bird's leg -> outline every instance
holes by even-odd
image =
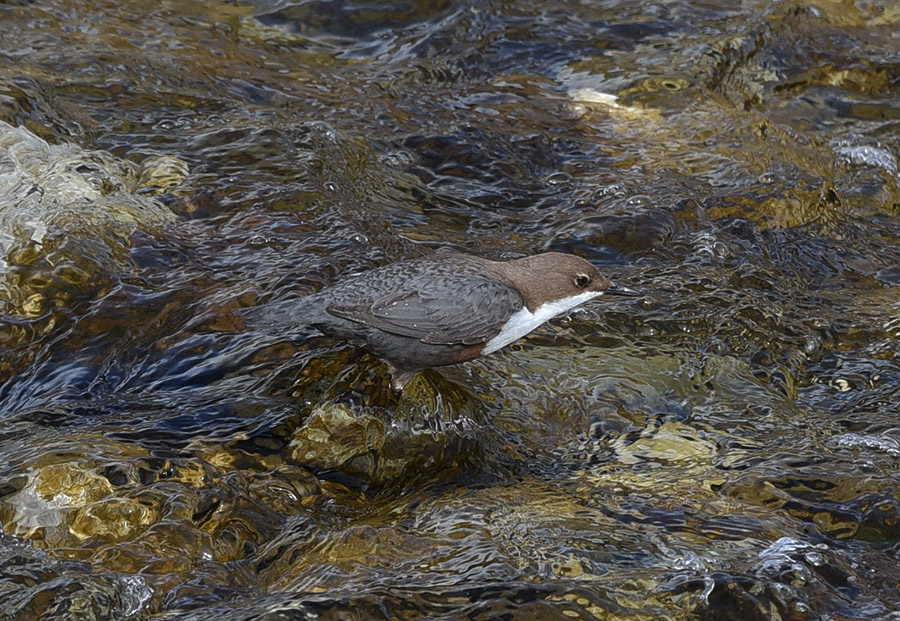
[[[415,374],[415,371],[402,371],[396,368],[392,365],[388,363],[387,365],[392,379],[391,384],[395,392],[400,393]]]

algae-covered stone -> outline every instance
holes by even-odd
[[[362,482],[367,486],[404,485],[419,477],[445,480],[452,477],[480,449],[481,435],[475,397],[460,387],[453,388],[436,373],[427,371],[414,377],[395,408],[361,407],[351,409],[342,404],[328,403],[318,406],[296,432],[286,450],[286,460],[317,471],[337,471]],[[438,391],[432,382],[438,382],[443,388]]]
[[[380,420],[369,414],[356,415],[348,409],[338,404],[327,404],[314,411],[304,425],[295,434],[288,447],[290,460],[316,469],[339,469],[358,476],[373,476],[385,439],[385,426]]]
[[[189,172],[188,164],[179,158],[169,155],[162,155],[148,158],[142,163],[138,183],[138,191],[144,195],[154,196],[166,193],[183,183]]]
[[[67,462],[44,466],[29,473],[27,483],[21,490],[5,498],[0,510],[0,522],[7,533],[52,540],[67,537],[70,515],[110,494],[113,488],[107,479],[91,469],[77,463]]]

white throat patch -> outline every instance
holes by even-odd
[[[488,354],[496,351],[529,333],[550,319],[568,310],[602,294],[602,292],[585,292],[577,295],[541,305],[533,314],[526,306],[510,317],[500,332],[486,343],[482,354]]]

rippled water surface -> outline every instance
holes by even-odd
[[[421,619],[892,619],[900,612],[900,8],[868,0],[592,2],[75,2],[0,2],[0,462],[0,619]],[[506,259],[548,250],[578,253],[642,297],[597,299],[500,352],[464,365],[422,373],[401,395],[391,393],[382,362],[326,338],[283,339],[247,329],[240,309],[295,299],[352,273],[441,248]]]

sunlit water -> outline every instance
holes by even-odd
[[[900,611],[900,406],[900,35],[900,11],[891,3],[824,1],[749,3],[385,3],[323,2],[85,3],[0,4],[0,383],[0,617],[16,619],[233,618],[886,619]],[[391,392],[381,362],[311,333],[290,339],[246,329],[240,309],[297,298],[351,273],[439,248],[507,259],[550,249],[580,254],[643,297],[594,300],[501,352],[465,365],[423,373],[400,397]]]

